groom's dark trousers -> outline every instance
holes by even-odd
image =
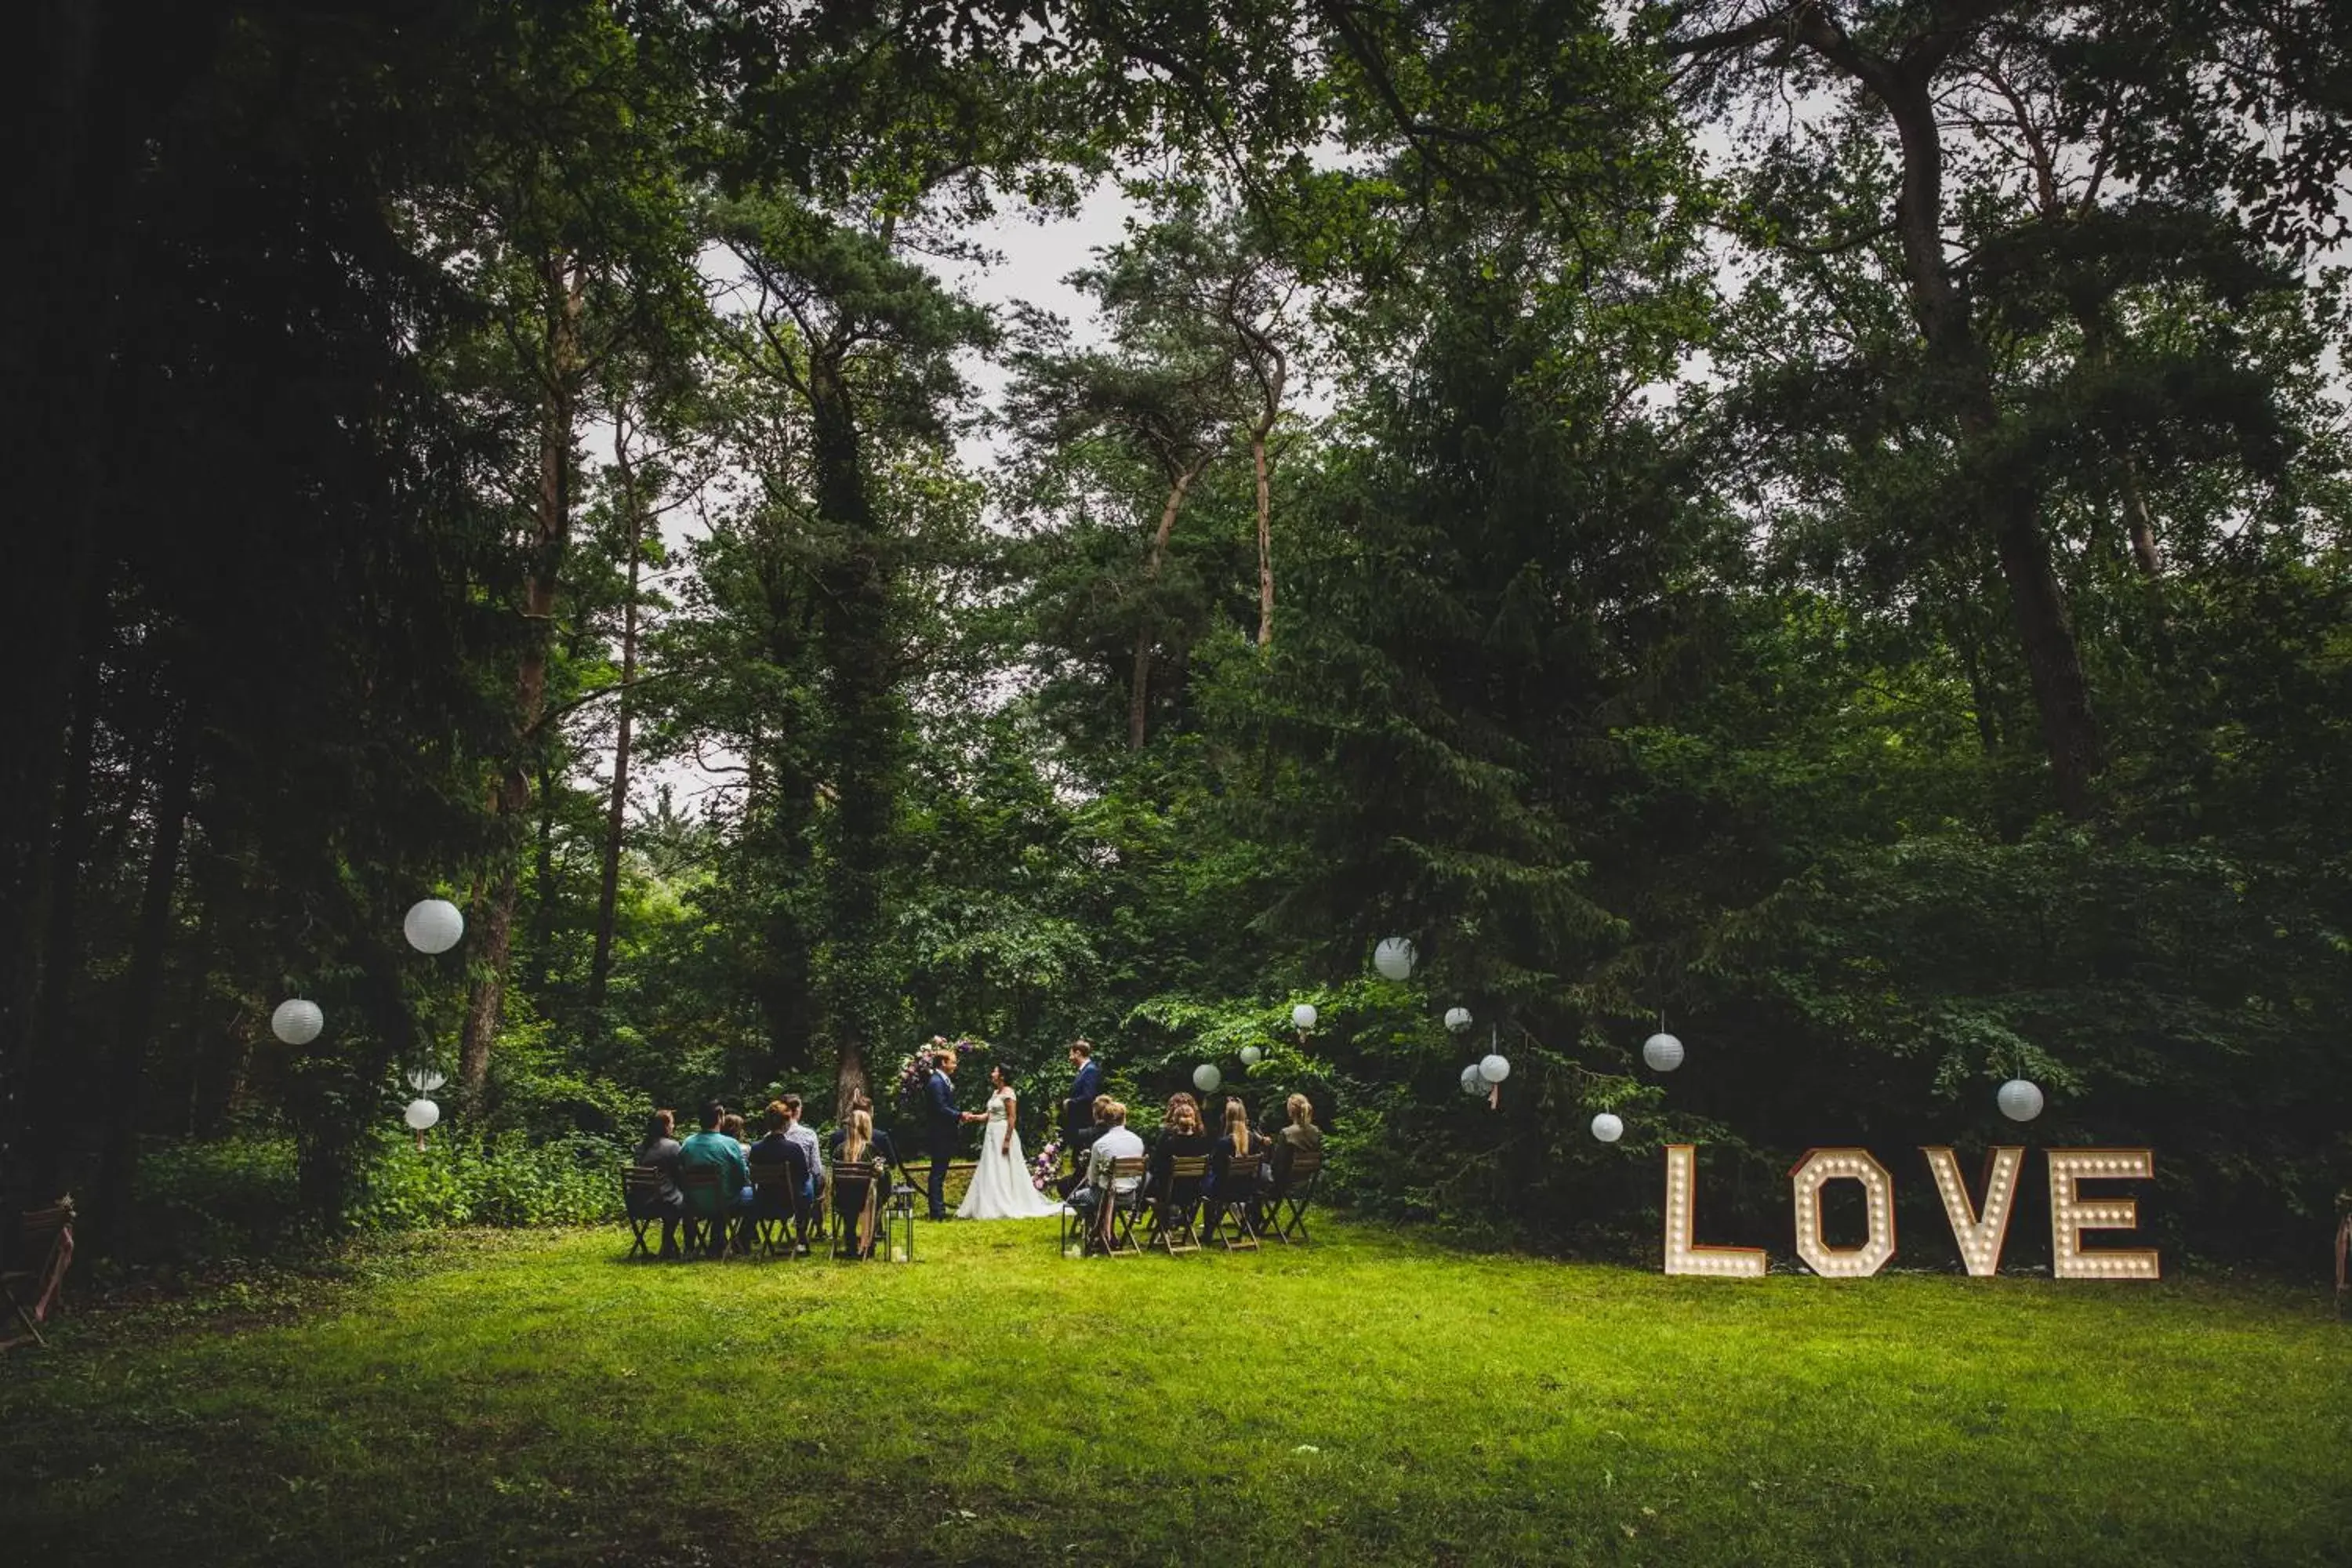
[[[961,1115],[953,1102],[951,1082],[942,1074],[934,1070],[929,1081],[929,1113],[927,1118],[930,1160],[928,1187],[929,1217],[934,1220],[945,1219],[944,1191],[947,1170],[961,1131]]]
[[[929,1217],[935,1220],[945,1219],[944,1189],[947,1171],[954,1152],[954,1136],[934,1129],[931,1138],[928,1186]]]

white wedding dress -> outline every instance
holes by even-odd
[[[1013,1097],[1002,1089],[991,1094],[979,1161],[969,1189],[957,1213],[959,1219],[1023,1219],[1052,1217],[1062,1210],[1058,1200],[1037,1191],[1032,1184],[1016,1131],[1013,1131],[1007,1153],[1008,1105]]]

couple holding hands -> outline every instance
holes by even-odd
[[[965,1111],[956,1106],[953,1076],[959,1062],[952,1047],[932,1050],[923,1079],[922,1099],[930,1162],[927,1189],[929,1218],[940,1221],[949,1217],[944,1204],[945,1175],[967,1123],[984,1124],[979,1160],[969,1189],[954,1217],[965,1219],[1022,1219],[1053,1217],[1063,1205],[1035,1189],[1029,1177],[1018,1134],[1018,1100],[1012,1075],[1001,1063],[990,1068],[991,1090],[983,1112]],[[1100,1088],[1100,1073],[1088,1043],[1080,1039],[1069,1047],[1077,1078],[1064,1108],[1065,1140],[1075,1154],[1093,1133],[1092,1103]]]

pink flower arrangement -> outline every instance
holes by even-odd
[[[1055,1175],[1062,1147],[1061,1141],[1057,1138],[1048,1142],[1039,1152],[1032,1163],[1032,1185],[1041,1194],[1048,1191],[1052,1185]]]

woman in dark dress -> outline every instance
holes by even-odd
[[[1178,1093],[1169,1100],[1160,1131],[1150,1147],[1149,1172],[1155,1187],[1167,1173],[1174,1158],[1211,1155],[1214,1142],[1204,1128],[1198,1103],[1191,1093]]]

